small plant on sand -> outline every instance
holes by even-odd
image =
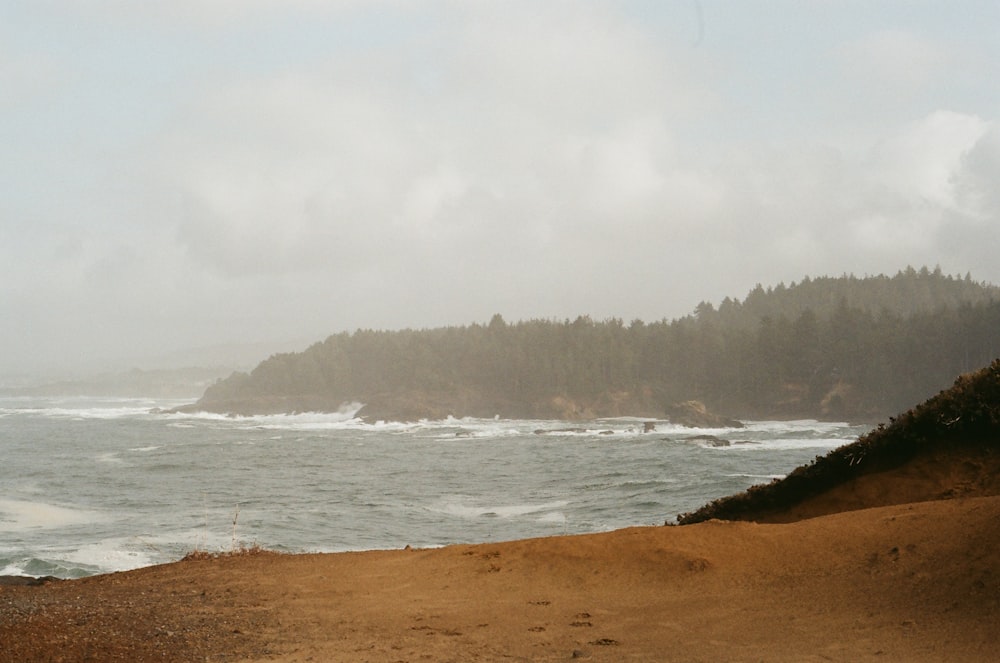
[[[237,524],[239,513],[239,503],[236,503],[232,524],[233,526],[232,533],[232,537],[231,550],[235,550],[237,547]]]
[[[231,546],[228,551],[222,550],[213,552],[202,550],[198,547],[191,551],[181,558],[181,561],[189,561],[222,558],[223,557],[230,557],[251,556],[265,554],[278,554],[261,546],[256,542],[248,545],[239,541],[237,535],[237,528],[239,512],[239,504],[237,503],[234,512],[232,523],[232,533]]]

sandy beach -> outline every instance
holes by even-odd
[[[712,521],[690,526],[632,528],[608,533],[434,549],[310,555],[252,554],[193,560],[77,580],[0,588],[0,659],[4,661],[562,661],[992,661],[1000,643],[1000,497],[978,497],[904,504],[835,514],[783,525]]]

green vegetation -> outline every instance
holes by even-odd
[[[976,373],[960,376],[952,387],[896,418],[891,418],[888,426],[881,425],[852,444],[840,447],[810,464],[798,468],[783,479],[753,487],[742,493],[717,500],[691,513],[679,516],[678,524],[691,524],[715,518],[726,520],[756,520],[785,512],[792,507],[857,477],[894,469],[921,455],[941,449],[953,452],[959,449],[983,449],[995,456],[1000,434],[1000,359]]]
[[[365,402],[368,417],[408,419],[452,415],[571,418],[624,415],[662,417],[669,404],[694,399],[739,418],[800,417],[846,418],[873,421],[921,401],[946,386],[958,374],[986,365],[1000,352],[1000,288],[928,270],[910,268],[893,276],[820,278],[765,289],[758,285],[741,302],[728,298],[717,307],[703,301],[691,315],[672,321],[623,323],[619,318],[596,322],[583,315],[574,321],[532,320],[509,324],[498,314],[487,324],[424,330],[380,331],[365,330],[334,335],[301,353],[275,354],[248,374],[237,373],[209,388],[197,407],[211,410],[240,413],[338,409],[345,401]]]

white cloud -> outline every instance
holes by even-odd
[[[700,90],[678,79],[660,54],[631,26],[602,13],[555,11],[547,7],[541,11],[472,13],[459,41],[438,74],[441,84],[431,95],[425,91],[405,49],[385,53],[360,70],[327,62],[312,71],[223,84],[192,105],[172,129],[156,157],[181,193],[179,239],[198,262],[233,275],[303,269],[348,270],[391,254],[404,264],[413,256],[461,245],[463,252],[492,257],[497,248],[532,252],[531,242],[579,233],[589,224],[629,217],[660,197],[672,165],[670,120],[689,111]]]
[[[940,208],[954,208],[957,204],[954,177],[966,155],[987,131],[988,123],[979,117],[950,111],[937,111],[917,121],[909,124],[888,137],[876,147],[869,161],[870,177],[901,197],[925,201]]]
[[[961,155],[960,162],[953,175],[952,183],[958,207],[965,212],[974,221],[995,226],[1000,225],[1000,189],[997,185],[1000,180],[1000,124],[994,120],[979,136],[975,143]]]

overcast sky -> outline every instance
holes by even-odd
[[[422,1],[282,0],[3,0],[0,14],[0,374],[147,367],[186,348],[254,342],[311,341],[354,328],[417,328],[505,319],[592,317],[655,320],[688,314],[701,301],[744,296],[753,287],[821,275],[892,273],[913,264],[1000,284],[1000,3],[849,0]]]

